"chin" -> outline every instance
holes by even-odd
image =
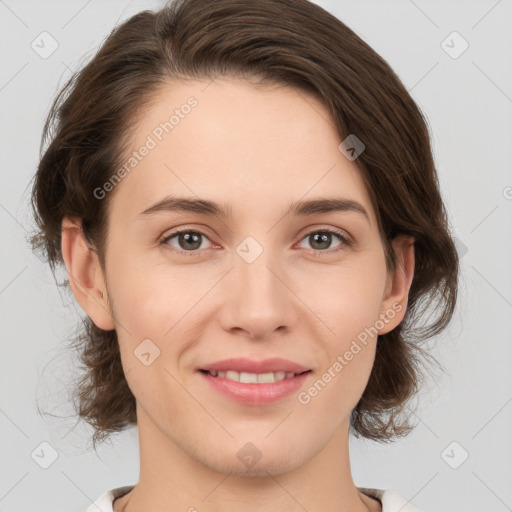
[[[245,477],[254,477],[252,478],[275,476],[291,471],[300,465],[302,461],[293,461],[284,455],[280,457],[275,456],[270,460],[263,457],[257,461],[253,466],[245,465],[237,459],[233,464],[233,459],[227,460],[222,463],[217,460],[211,465],[204,461],[202,463],[214,471],[232,476]]]
[[[236,441],[228,446],[220,443],[215,446],[204,446],[202,450],[197,444],[186,451],[198,463],[217,473],[243,477],[266,477],[283,474],[293,470],[305,462],[306,456],[301,450],[291,449],[280,443],[271,443],[268,439],[264,447],[261,442],[256,441],[252,443],[246,439],[242,442]]]

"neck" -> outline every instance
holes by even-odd
[[[139,481],[131,492],[115,502],[114,512],[169,512],[177,510],[220,512],[256,512],[265,509],[286,512],[354,512],[381,511],[381,506],[378,501],[359,492],[352,479],[349,460],[348,433],[348,423],[340,428],[326,445],[311,459],[295,467],[283,469],[283,465],[263,464],[264,458],[250,471],[242,472],[226,466],[223,471],[206,466],[200,454],[186,453],[159,430],[142,412],[138,410],[139,443],[141,464]]]

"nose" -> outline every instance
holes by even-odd
[[[228,331],[242,331],[246,337],[253,340],[262,340],[271,337],[275,331],[287,332],[296,321],[298,313],[297,299],[293,293],[291,279],[277,257],[273,257],[270,251],[264,251],[252,261],[242,252],[237,253],[234,258],[234,266],[224,282],[224,291],[226,299],[223,303],[220,318],[223,328]]]

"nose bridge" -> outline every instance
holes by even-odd
[[[249,236],[236,247],[236,253],[234,257],[234,266],[229,285],[231,296],[227,303],[230,310],[229,316],[232,327],[242,328],[255,337],[262,337],[276,329],[282,326],[288,326],[292,320],[291,313],[290,292],[282,281],[287,279],[282,275],[283,271],[277,253],[259,243],[254,237]]]
[[[280,293],[281,283],[275,274],[280,266],[278,259],[275,253],[265,241],[265,246],[252,236],[247,236],[236,248],[235,267],[234,278],[241,287],[242,294],[245,288],[245,297],[256,299],[260,298],[265,298],[268,302],[272,302],[271,297],[277,297]]]

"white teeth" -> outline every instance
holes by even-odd
[[[259,374],[257,380],[257,381],[261,383],[271,383],[276,381],[275,376],[273,372],[270,372],[268,373]]]
[[[257,383],[258,381],[258,375],[253,373],[241,372],[239,374],[239,381],[242,383]]]
[[[225,378],[227,378],[229,380],[233,380],[240,381],[240,379],[239,372],[233,371],[226,371]]]
[[[229,370],[231,371],[208,371],[210,375],[242,383],[271,383],[289,378],[293,378],[296,374],[292,372],[287,372],[281,371],[264,373],[260,374],[245,372],[239,372]]]

